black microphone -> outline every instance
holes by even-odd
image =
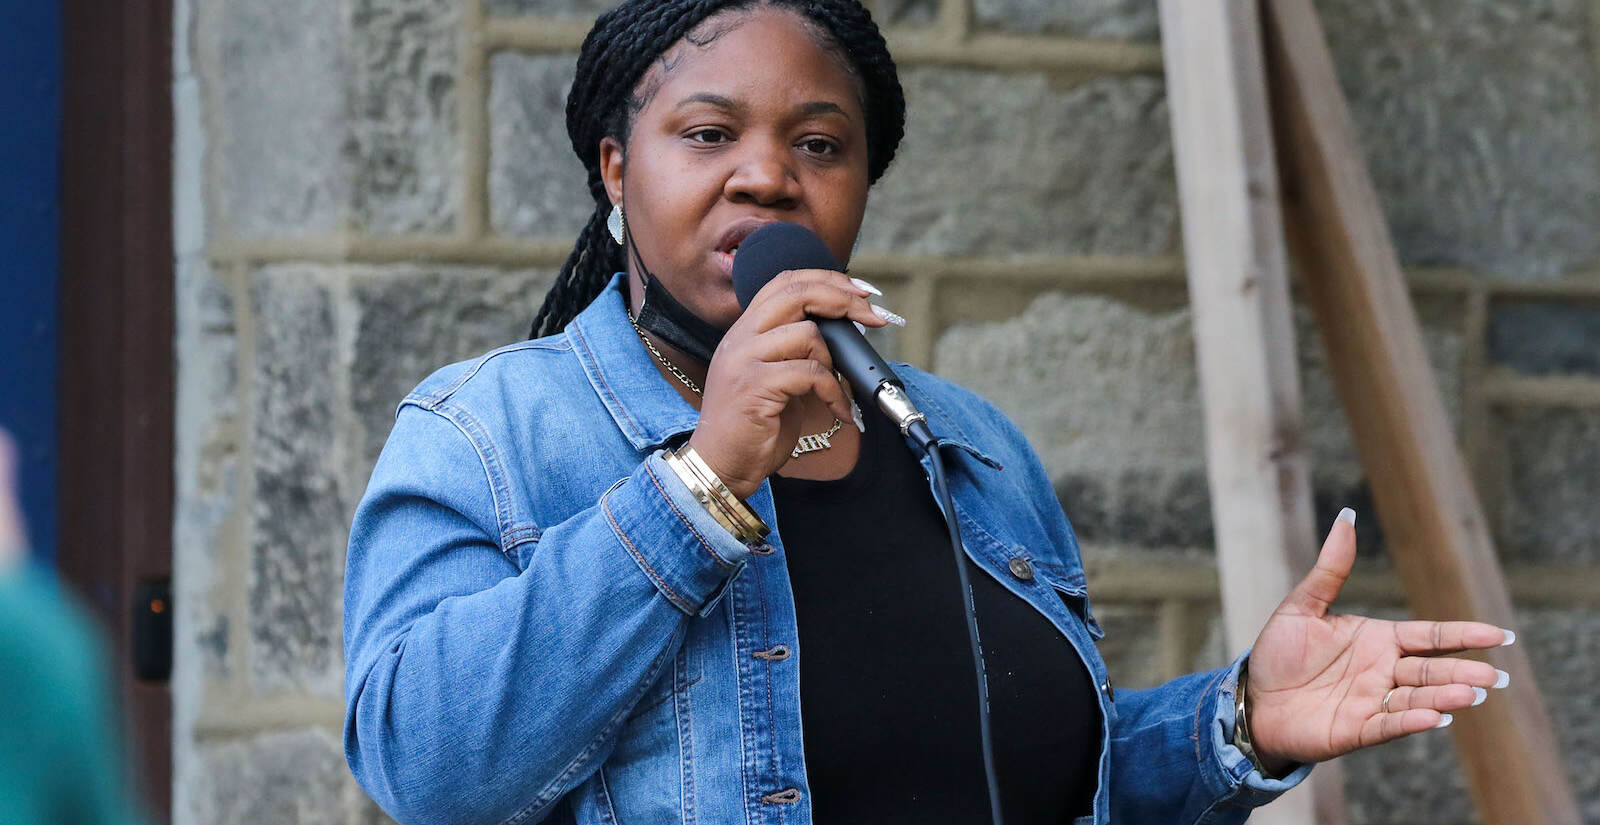
[[[850,384],[858,398],[870,398],[899,428],[903,435],[920,443],[931,441],[925,416],[918,411],[905,392],[902,382],[849,319],[813,317],[832,356],[835,367]],[[801,269],[843,270],[821,239],[809,229],[795,224],[779,222],[762,226],[741,242],[733,262],[733,285],[741,308],[746,308],[757,292],[783,271]]]

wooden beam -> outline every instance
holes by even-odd
[[[1259,13],[1254,0],[1160,0],[1162,42],[1172,118],[1189,285],[1205,418],[1207,458],[1227,643],[1233,651],[1248,648],[1283,597],[1314,563],[1317,549],[1306,455],[1277,174],[1264,74]],[[1307,787],[1287,794],[1252,816],[1252,821],[1300,825],[1314,821],[1327,825],[1345,822],[1338,767],[1332,764],[1319,768]]]
[[[1328,359],[1369,480],[1396,567],[1415,615],[1427,618],[1469,618],[1511,627],[1516,623],[1482,512],[1445,412],[1399,263],[1355,134],[1311,0],[1264,0],[1267,60],[1290,239],[1328,352]],[[1511,674],[1510,688],[1480,707],[1458,714],[1453,729],[1481,817],[1487,825],[1580,822],[1547,713],[1522,647],[1494,650],[1488,659]]]

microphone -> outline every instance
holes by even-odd
[[[835,367],[848,381],[858,398],[869,398],[895,423],[905,437],[923,446],[933,441],[925,417],[915,406],[905,392],[902,382],[849,319],[813,317],[831,354]],[[783,271],[801,269],[843,270],[821,239],[809,229],[795,224],[778,222],[762,226],[742,241],[733,262],[733,284],[740,307],[746,309],[757,292]]]

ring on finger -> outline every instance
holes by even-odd
[[[1381,705],[1383,712],[1387,713],[1392,712],[1389,707],[1389,703],[1392,696],[1398,690],[1398,686],[1390,689],[1385,695],[1382,700]]]

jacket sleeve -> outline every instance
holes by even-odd
[[[350,767],[366,791],[401,823],[538,823],[565,793],[590,775],[607,755],[628,712],[676,654],[690,618],[710,611],[750,552],[712,519],[655,453],[583,511],[542,530],[524,564],[504,552],[497,510],[506,498],[491,445],[467,434],[481,431],[465,414],[403,406],[354,517],[347,557],[344,609],[346,688],[345,750]]]
[[[1152,689],[1118,691],[1116,720],[1110,736],[1111,774],[1111,821],[1133,823],[1202,823],[1220,825],[1245,822],[1251,811],[1300,783],[1310,773],[1311,765],[1301,765],[1283,779],[1271,779],[1257,771],[1232,741],[1235,695],[1239,670],[1246,657],[1242,656],[1230,666],[1214,671],[1187,675]]]

